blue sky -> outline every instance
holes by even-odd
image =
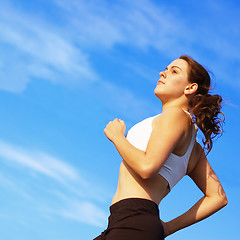
[[[238,221],[240,189],[239,170],[239,137],[240,99],[240,44],[240,8],[237,1],[205,1],[170,1],[136,0],[129,1],[87,0],[41,0],[29,1],[6,0],[1,2],[0,15],[0,179],[0,225],[1,239],[12,240],[57,240],[78,239],[89,240],[95,237],[106,227],[109,207],[117,185],[118,171],[121,160],[113,146],[104,136],[103,130],[107,122],[117,117],[124,120],[128,129],[134,124],[143,119],[161,112],[161,105],[153,92],[161,70],[181,54],[188,54],[197,60],[215,74],[213,92],[223,96],[226,119],[224,135],[214,143],[214,147],[209,156],[209,161],[217,174],[227,194],[229,202],[228,206],[213,216],[189,228],[172,235],[167,239],[239,240]],[[161,218],[165,221],[171,220],[191,207],[202,195],[189,178],[185,177],[160,204]]]

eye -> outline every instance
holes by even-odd
[[[176,70],[172,70],[172,73],[177,74],[177,71]]]

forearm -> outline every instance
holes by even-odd
[[[208,217],[219,210],[227,204],[224,200],[224,199],[217,197],[210,197],[204,196],[206,197],[201,198],[193,207],[186,212],[180,216],[166,223],[167,224],[168,234],[169,235],[179,230],[189,226],[202,220]]]

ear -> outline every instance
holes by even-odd
[[[196,92],[198,88],[198,84],[196,83],[192,83],[188,84],[184,91],[184,94],[188,95],[192,94]]]

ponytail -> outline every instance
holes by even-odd
[[[204,135],[203,143],[204,145],[204,149],[206,149],[208,154],[211,150],[213,145],[213,139],[219,135],[222,135],[223,132],[222,127],[225,117],[221,110],[222,97],[218,95],[203,94],[198,94],[193,97],[189,103],[189,105],[191,109],[191,113],[193,114],[195,123],[203,133]],[[221,114],[224,118],[221,118],[217,115]]]
[[[204,134],[203,144],[208,154],[211,150],[213,145],[213,138],[223,133],[222,126],[224,122],[225,117],[221,110],[222,97],[218,95],[213,95],[209,94],[209,90],[211,85],[211,79],[207,70],[200,64],[187,55],[183,55],[178,58],[184,60],[189,64],[189,83],[198,83],[198,88],[195,94],[189,101],[189,106],[193,115],[195,123]],[[224,117],[222,118],[218,117],[219,113]]]

